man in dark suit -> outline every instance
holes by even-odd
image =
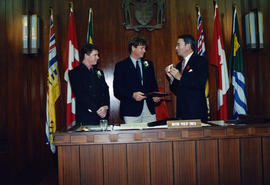
[[[109,93],[108,86],[105,80],[104,73],[99,69],[95,67],[99,58],[99,50],[97,46],[90,44],[86,44],[81,50],[81,60],[82,58],[81,64],[69,72],[69,77],[71,84],[72,89],[75,96],[76,102],[76,123],[84,125],[95,125],[99,124],[100,119],[108,119],[109,99]]]
[[[154,67],[152,62],[144,59],[145,51],[146,53],[147,43],[144,39],[139,37],[135,37],[130,40],[128,47],[130,54],[130,56],[122,61],[118,62],[115,67],[113,84],[115,97],[120,100],[120,116],[124,118],[125,123],[136,123],[149,122],[156,121],[155,111],[154,106],[154,102],[159,102],[161,98],[157,97],[148,96],[146,94],[154,91],[158,91],[158,88],[155,76]]]
[[[194,38],[190,35],[180,35],[176,45],[176,49],[178,56],[183,58],[183,60],[177,64],[175,69],[172,65],[166,67],[165,71],[170,81],[170,86],[171,90],[177,97],[177,118],[184,119],[200,119],[204,122],[207,118],[207,107],[205,95],[205,85],[208,75],[208,63],[206,58],[198,55],[196,55],[196,47]]]

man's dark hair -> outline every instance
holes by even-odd
[[[92,44],[88,44],[84,45],[80,51],[80,58],[82,62],[84,59],[84,54],[89,54],[87,55],[91,54],[92,51],[95,50],[99,51],[99,49],[96,45]]]
[[[179,39],[183,39],[185,43],[186,44],[190,44],[191,48],[195,53],[196,51],[196,44],[194,39],[193,36],[186,34],[182,34],[184,35],[181,35],[177,38]]]
[[[129,41],[128,48],[130,54],[132,50],[132,46],[136,47],[135,48],[140,45],[142,45],[146,47],[147,50],[147,41],[142,37],[134,37]]]

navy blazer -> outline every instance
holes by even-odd
[[[195,54],[193,54],[186,65],[181,78],[182,79],[178,80],[174,79],[173,83],[170,86],[171,89],[177,97],[177,118],[186,119],[198,119],[207,120],[207,107],[205,95],[205,86],[208,76],[208,63],[206,58]],[[176,67],[180,72],[181,70],[182,62],[179,62]]]
[[[81,63],[81,64],[69,72],[69,77],[71,84],[72,89],[76,99],[76,122],[84,125],[91,124],[99,124],[99,120],[101,119],[96,112],[99,108],[106,105],[109,107],[110,103],[109,96],[109,89],[104,77],[104,73],[100,70],[95,68],[90,72],[85,65]],[[107,115],[105,119],[109,118],[108,117],[109,111],[108,109]]]
[[[158,91],[158,88],[156,80],[155,75],[153,64],[151,61],[142,60],[143,85],[141,84],[137,73],[136,74],[136,69],[130,57],[129,57],[124,60],[117,63],[115,67],[114,74],[113,86],[114,92],[115,97],[120,100],[120,117],[127,116],[138,116],[141,114],[143,107],[143,101],[137,101],[132,97],[134,92],[140,91],[144,93],[150,93],[148,92]],[[154,103],[151,97],[146,99],[146,100],[149,111],[153,114],[155,114]]]

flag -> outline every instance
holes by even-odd
[[[230,53],[229,58],[229,66],[232,71],[232,84],[234,88],[234,98],[233,119],[237,119],[239,114],[247,114],[247,106],[245,90],[245,85],[244,68],[242,52],[240,35],[239,32],[239,28],[237,14],[236,9],[234,9],[233,28],[232,36]]]
[[[204,33],[202,23],[202,19],[200,14],[200,10],[198,8],[197,17],[198,15],[197,20],[197,54],[201,56],[205,56],[206,54],[205,44]],[[207,104],[208,114],[208,120],[212,119],[211,118],[210,116],[210,112],[209,95],[209,83],[208,79],[207,79],[205,87],[205,95]]]
[[[74,18],[72,6],[70,10],[68,29],[68,36],[66,54],[66,64],[64,78],[67,83],[67,97],[66,116],[66,124],[68,128],[75,125],[75,98],[73,94],[71,89],[71,85],[69,80],[68,73],[71,70],[75,67],[79,65],[79,57],[77,41],[76,34]]]
[[[55,103],[56,101],[60,95],[60,86],[59,73],[57,60],[56,55],[56,47],[55,34],[53,22],[53,16],[51,13],[50,20],[49,51],[48,68],[47,87],[47,91],[46,112],[46,143],[49,144],[52,152],[55,153],[55,148],[53,139],[56,129],[56,122]]]
[[[93,41],[93,12],[91,7],[89,10],[89,15],[88,26],[87,39],[87,43],[91,44],[95,43]]]
[[[226,57],[224,47],[222,34],[221,29],[218,12],[218,7],[216,3],[215,5],[214,28],[212,44],[210,55],[210,63],[216,66],[218,71],[218,90],[217,95],[218,115],[218,119],[221,120],[228,120],[227,103],[227,96],[226,94],[229,88],[229,83],[227,67],[226,61]]]

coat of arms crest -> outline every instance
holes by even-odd
[[[123,0],[122,2],[123,16],[124,21],[123,24],[124,25],[126,29],[134,29],[135,31],[139,31],[143,29],[146,29],[150,31],[162,28],[163,25],[165,21],[165,0],[135,0],[137,1],[131,0]],[[155,24],[153,25],[149,25],[153,18],[155,12],[156,17]],[[135,25],[132,23],[135,21],[140,24]],[[131,11],[134,10],[134,12]]]

